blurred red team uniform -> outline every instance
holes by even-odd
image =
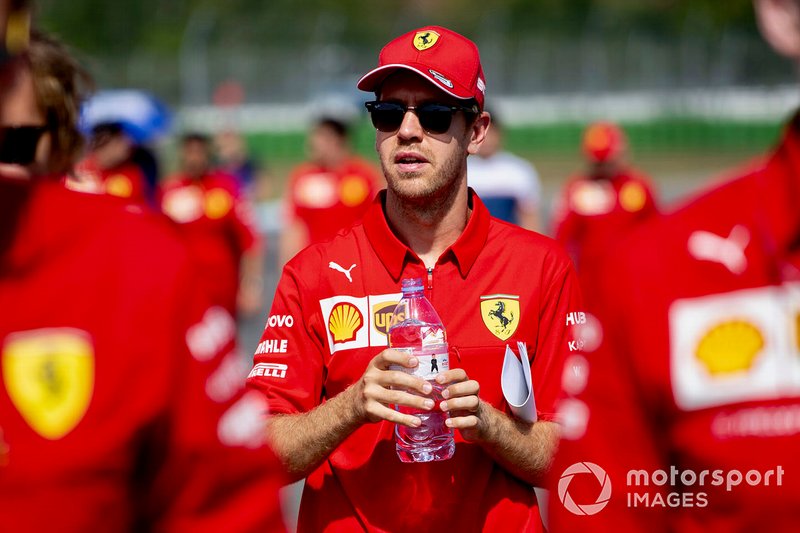
[[[574,355],[565,368],[563,383],[566,395],[560,408],[565,436],[553,473],[557,476],[572,464],[591,461],[606,471],[611,482],[608,505],[592,516],[577,516],[565,509],[557,494],[593,513],[600,486],[592,474],[562,478],[552,497],[553,531],[796,531],[800,518],[800,267],[800,122],[795,118],[777,151],[767,160],[751,167],[739,178],[706,193],[674,213],[646,224],[609,257],[609,270],[615,272],[598,287],[599,317],[604,326],[602,342],[595,353],[599,328],[588,325],[584,356]],[[672,472],[694,471],[674,484],[628,486],[628,471],[636,470]],[[742,473],[741,483],[728,490],[727,475],[734,470]],[[722,485],[713,483],[716,470],[727,480]],[[702,485],[699,476],[709,470]]]
[[[290,175],[287,214],[290,220],[299,219],[305,224],[308,234],[308,244],[323,242],[332,238],[341,230],[348,228],[359,221],[369,207],[379,188],[381,180],[373,166],[361,158],[352,156],[335,169],[324,168],[314,163],[302,163]]]
[[[622,235],[637,224],[657,212],[649,179],[631,168],[625,168],[609,180],[594,180],[581,175],[571,178],[565,188],[561,201],[562,211],[556,224],[555,238],[563,244],[573,258],[579,271],[594,267],[610,246],[619,241]]]
[[[260,245],[251,207],[241,194],[234,177],[218,171],[211,171],[198,181],[179,174],[168,179],[160,192],[160,202],[163,212],[178,224],[180,232],[188,246],[195,266],[201,274],[199,281],[207,291],[212,303],[223,307],[235,316],[242,254]]]
[[[132,161],[128,161],[110,169],[103,169],[98,166],[94,158],[90,156],[79,163],[76,167],[75,172],[77,180],[67,180],[67,186],[72,189],[99,194],[106,194],[124,199],[132,203],[143,205],[147,203],[147,194],[146,181],[141,168]]]
[[[383,192],[358,225],[327,243],[307,248],[285,266],[248,383],[266,394],[272,413],[304,413],[343,391],[362,376],[369,361],[388,346],[387,331],[391,315],[400,297],[401,278],[418,277],[425,279],[426,293],[447,327],[451,368],[464,368],[471,379],[481,382],[481,398],[509,414],[501,391],[500,379],[506,345],[527,342],[539,418],[552,421],[561,365],[567,351],[565,317],[574,310],[578,296],[574,271],[567,256],[548,238],[493,219],[475,194],[471,193],[473,212],[464,233],[430,271],[391,231],[382,211]],[[465,442],[456,431],[456,450],[452,460],[420,464],[402,464],[395,453],[394,424],[383,422],[364,425],[348,438],[307,478],[299,518],[299,531],[541,531],[541,523],[533,489],[503,469],[477,444]],[[537,282],[520,283],[521,278]]]
[[[102,197],[71,192],[54,181],[35,184],[0,183],[0,343],[2,366],[0,399],[0,528],[5,532],[40,531],[124,531],[138,529],[164,531],[282,531],[277,494],[282,478],[276,458],[262,442],[264,398],[244,388],[240,360],[232,348],[235,332],[232,318],[222,309],[205,307],[198,299],[185,253],[172,229],[155,215],[127,212],[118,203]]]

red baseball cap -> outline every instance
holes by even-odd
[[[584,133],[582,147],[584,153],[588,159],[594,162],[603,162],[615,159],[625,151],[627,143],[625,135],[622,129],[615,124],[608,122],[597,122],[588,126]]]
[[[475,99],[482,110],[484,102],[485,81],[477,46],[470,40],[460,34],[439,26],[428,26],[405,34],[389,42],[380,52],[378,66],[362,77],[357,84],[358,89],[369,92],[375,92],[389,75],[399,69],[403,69],[413,71],[429,81],[439,89],[459,99]]]

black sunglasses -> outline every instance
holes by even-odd
[[[45,126],[5,126],[0,128],[0,162],[9,164],[28,165],[32,163],[35,159],[37,146],[41,137],[47,129]]]
[[[407,111],[413,110],[417,116],[422,127],[427,133],[440,134],[449,130],[454,114],[459,111],[474,115],[479,113],[477,105],[470,106],[472,107],[448,105],[436,103],[426,103],[416,106],[409,106],[399,103],[376,101],[365,102],[366,107],[370,114],[372,122],[375,128],[382,132],[392,132],[398,130]]]

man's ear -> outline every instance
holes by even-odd
[[[477,154],[481,145],[485,138],[491,122],[491,118],[489,112],[483,111],[474,121],[471,127],[470,140],[468,147],[468,153],[471,155]]]
[[[783,55],[800,60],[800,0],[753,0],[760,30],[763,36],[774,49]]]

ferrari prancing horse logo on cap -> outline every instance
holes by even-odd
[[[495,294],[497,295],[481,296],[480,306],[481,316],[485,325],[492,334],[504,341],[513,335],[517,328],[519,322],[520,314],[519,296],[515,295]]]
[[[437,32],[430,30],[417,31],[412,42],[417,50],[422,51],[430,48],[435,45],[438,40],[440,36]]]

